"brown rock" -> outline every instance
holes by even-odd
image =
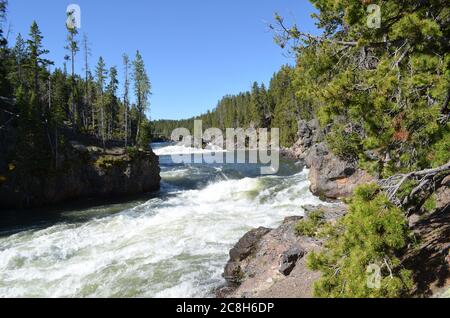
[[[305,211],[305,215],[307,216],[311,213],[319,210],[323,212],[324,214],[324,219],[329,221],[336,220],[346,215],[348,210],[348,206],[342,203],[337,203],[339,204],[327,205],[318,205],[320,206],[307,205],[302,207]]]
[[[437,209],[439,210],[443,210],[450,209],[450,186],[445,185],[439,188],[436,192],[436,197]],[[450,176],[446,178],[446,179],[450,179]],[[443,182],[442,182],[442,184],[447,184]]]
[[[358,169],[356,163],[347,162],[340,159],[331,153],[325,143],[321,143],[313,146],[310,150],[306,158],[306,164],[310,170],[311,191],[316,195],[331,199],[336,199],[350,196],[355,188],[361,184],[373,182],[375,179],[365,171]]]
[[[243,279],[245,275],[241,268],[240,262],[247,258],[254,253],[257,248],[257,246],[263,236],[270,232],[271,230],[266,228],[260,227],[260,228],[252,230],[239,240],[239,242],[231,249],[230,254],[230,259],[225,268],[223,276],[229,284],[239,284]]]
[[[319,273],[312,272],[306,266],[304,255],[313,250],[317,250],[321,248],[319,243],[312,239],[297,237],[294,232],[295,225],[303,217],[290,217],[285,219],[281,226],[273,230],[261,229],[254,230],[244,236],[240,242],[245,248],[238,247],[245,252],[233,254],[238,261],[230,260],[225,269],[224,277],[231,277],[228,281],[230,285],[220,289],[216,293],[216,297],[245,298],[251,297],[264,298],[308,298],[312,296],[312,284],[320,277]],[[248,242],[253,242],[250,249]],[[243,255],[249,255],[243,259]]]
[[[240,261],[246,258],[251,255],[256,248],[256,244],[260,241],[262,237],[272,230],[262,227],[260,227],[249,232],[238,242],[230,252],[230,259],[233,261]]]

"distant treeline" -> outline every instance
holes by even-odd
[[[173,130],[180,127],[187,128],[192,131],[195,119],[199,119],[203,121],[203,129],[214,127],[224,130],[227,128],[245,128],[249,127],[266,128],[282,128],[280,132],[280,141],[282,145],[287,147],[292,145],[297,140],[298,122],[301,119],[310,119],[313,117],[311,109],[306,108],[300,103],[298,98],[295,93],[294,83],[295,69],[289,66],[283,66],[280,71],[275,74],[271,80],[269,88],[262,84],[255,82],[250,91],[241,93],[237,95],[228,95],[222,98],[215,109],[197,117],[179,121],[169,120],[160,120],[152,123],[152,127],[154,131],[164,135],[170,137]]]

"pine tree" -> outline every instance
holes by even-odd
[[[0,0],[0,95],[5,97],[11,95],[11,86],[9,80],[7,79],[8,73],[6,62],[8,53],[7,46],[7,41],[3,35],[3,23],[6,18],[6,14],[7,0]]]
[[[96,70],[96,74],[98,94],[97,106],[100,112],[100,127],[99,135],[101,136],[104,150],[106,149],[105,122],[105,112],[104,97],[105,83],[107,75],[106,66],[104,61],[102,57],[100,57],[97,66]]]
[[[280,16],[275,17],[281,29],[276,38],[277,42],[285,46],[289,40],[294,40],[294,50],[298,55],[295,85],[296,95],[301,98],[302,107],[311,110],[323,126],[332,132],[328,141],[331,150],[337,154],[359,160],[361,166],[382,177],[386,177],[398,172],[424,169],[436,164],[436,157],[431,149],[435,145],[445,145],[441,141],[450,129],[448,105],[450,100],[449,45],[448,7],[438,0],[427,1],[420,4],[392,0],[384,1],[381,28],[368,28],[367,1],[351,0],[312,0],[318,12],[315,16],[320,27],[325,31],[321,38],[302,32],[296,26],[288,27]],[[367,156],[368,152],[377,156]]]
[[[23,86],[26,84],[25,81],[25,72],[24,68],[26,63],[26,59],[28,58],[26,43],[21,34],[19,33],[16,39],[16,43],[13,49],[13,54],[15,58],[15,62],[17,69],[17,71],[15,75],[15,84],[18,86]]]
[[[108,129],[108,138],[112,140],[112,135],[114,130],[116,126],[116,122],[118,113],[118,100],[117,95],[118,83],[119,83],[117,78],[118,74],[116,67],[111,67],[109,73],[110,80],[106,90],[107,92],[107,101],[108,109],[107,107]]]
[[[29,35],[30,39],[27,41],[28,47],[28,51],[30,55],[30,69],[32,74],[33,92],[38,102],[40,97],[39,76],[41,69],[46,69],[47,65],[52,64],[49,60],[43,58],[42,56],[48,54],[49,50],[43,49],[42,44],[43,37],[36,22],[34,21],[31,26]]]
[[[137,123],[137,130],[135,138],[135,143],[140,145],[141,133],[141,127],[143,120],[144,114],[148,107],[148,98],[151,93],[151,85],[147,74],[145,69],[145,65],[142,57],[139,51],[137,51],[135,59],[133,62],[134,71],[133,75],[137,105],[138,116]]]
[[[410,234],[404,212],[391,203],[384,194],[380,193],[377,185],[363,185],[357,189],[351,201],[348,214],[334,225],[327,225],[319,230],[319,236],[326,238],[325,249],[319,252],[312,252],[308,257],[308,265],[312,270],[323,272],[322,276],[314,285],[314,292],[316,297],[343,298],[370,298],[405,297],[409,296],[413,283],[411,276],[411,272],[403,267],[398,256],[399,252],[406,247],[410,240]],[[368,270],[371,266],[377,266],[380,270],[380,288],[372,288],[368,283]]]
[[[130,62],[129,58],[127,54],[123,54],[124,76],[124,95],[123,99],[124,105],[124,131],[125,147],[129,146],[128,145],[129,129],[129,123],[128,125],[129,119],[128,120],[129,115],[129,84],[130,86],[129,79],[129,72]]]
[[[86,34],[84,34],[83,37],[84,61],[85,80],[84,87],[84,103],[85,113],[84,115],[86,123],[85,128],[87,128],[87,124],[88,120],[87,120],[89,109],[91,112],[91,123],[92,131],[95,131],[95,110],[92,104],[92,99],[90,86],[91,82],[90,78],[89,57],[91,54],[88,38]]]
[[[6,11],[8,3],[8,1],[6,0],[0,0],[0,47],[6,46],[7,42],[5,38],[3,36],[3,23],[6,18]]]

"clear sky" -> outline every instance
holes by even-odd
[[[90,61],[91,67],[95,66],[99,56],[103,56],[108,66],[117,66],[122,76],[122,54],[127,53],[133,58],[138,48],[142,53],[152,85],[151,105],[149,114],[152,119],[179,119],[193,116],[214,108],[222,96],[248,90],[253,81],[268,83],[272,75],[284,64],[293,64],[294,60],[285,56],[284,52],[273,43],[273,35],[267,27],[268,22],[272,22],[274,12],[278,12],[290,21],[295,21],[304,31],[317,32],[310,16],[314,9],[308,0],[131,0],[127,1],[107,0],[41,0],[37,1],[23,0],[9,0],[8,21],[10,28],[9,38],[12,43],[17,34],[27,35],[32,21],[37,21],[45,38],[44,45],[51,53],[47,56],[61,68],[66,53],[64,49],[66,38],[65,22],[67,6],[72,3],[80,5],[82,12],[82,27],[79,33],[88,35],[92,51]],[[78,56],[77,72],[82,73],[82,51]]]

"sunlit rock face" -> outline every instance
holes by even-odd
[[[121,148],[109,148],[105,151],[97,146],[86,146],[79,143],[73,142],[61,150],[58,167],[53,173],[44,175],[34,174],[26,175],[20,171],[21,167],[13,167],[5,177],[0,189],[0,208],[23,208],[47,206],[71,200],[90,197],[112,197],[140,194],[158,190],[160,186],[160,175],[159,160],[152,150],[139,150],[128,152]]]

